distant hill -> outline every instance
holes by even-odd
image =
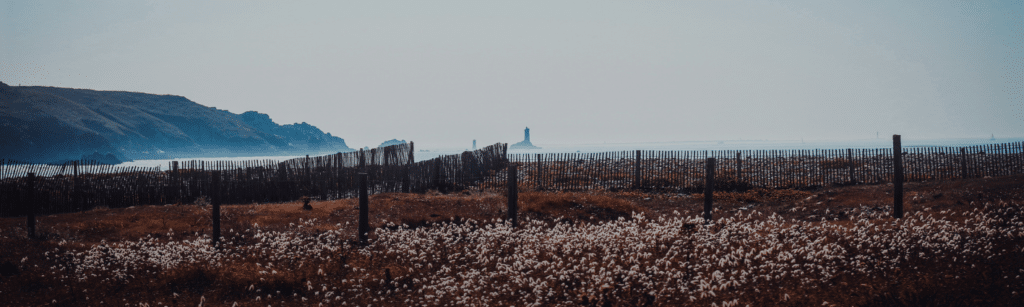
[[[352,151],[342,139],[306,123],[282,125],[273,122],[268,115],[252,111],[238,114],[201,105],[180,96],[111,91],[31,86],[13,87],[0,82],[0,158],[31,162],[47,162],[78,159],[91,154],[112,154],[121,160],[180,158],[210,156],[242,156],[304,154],[327,152]]]

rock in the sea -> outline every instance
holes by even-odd
[[[377,147],[386,147],[396,145],[400,145],[408,143],[404,139],[402,140],[393,139],[384,142],[380,145]]]

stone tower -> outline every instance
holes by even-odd
[[[473,143],[473,150],[476,150],[477,148],[476,141],[474,138]]]
[[[508,149],[542,149],[539,147],[537,147],[532,144],[530,138],[530,130],[527,126],[524,132],[524,140],[518,143],[513,144],[509,145]]]

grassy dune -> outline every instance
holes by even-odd
[[[366,306],[447,305],[583,305],[606,306],[663,305],[735,306],[968,305],[1019,306],[1024,299],[1024,176],[907,185],[907,218],[898,221],[888,217],[890,186],[855,186],[818,191],[768,190],[716,193],[715,223],[705,224],[699,219],[702,196],[674,194],[521,192],[521,228],[511,230],[504,222],[504,196],[470,191],[450,194],[385,194],[371,197],[371,242],[365,247],[354,242],[357,210],[353,200],[314,202],[312,211],[301,210],[301,203],[224,206],[222,221],[224,244],[220,249],[209,247],[210,207],[197,205],[137,207],[38,217],[41,240],[28,240],[20,218],[0,219],[0,272],[0,298],[6,305],[257,306],[353,305]]]

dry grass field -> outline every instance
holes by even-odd
[[[314,210],[301,210],[302,203],[231,205],[222,207],[223,246],[210,248],[210,207],[200,204],[136,207],[37,217],[41,239],[27,239],[23,218],[0,218],[0,302],[12,306],[263,306],[554,305],[633,306],[643,305],[762,306],[1024,305],[1024,176],[906,184],[906,219],[890,219],[891,186],[852,186],[815,191],[763,190],[715,193],[715,223],[705,224],[699,217],[704,196],[631,192],[551,193],[525,191],[520,193],[520,228],[512,229],[500,220],[506,216],[504,195],[474,191],[446,194],[383,194],[370,197],[370,222],[374,230],[366,247],[354,242],[357,211],[355,199],[311,203]]]

